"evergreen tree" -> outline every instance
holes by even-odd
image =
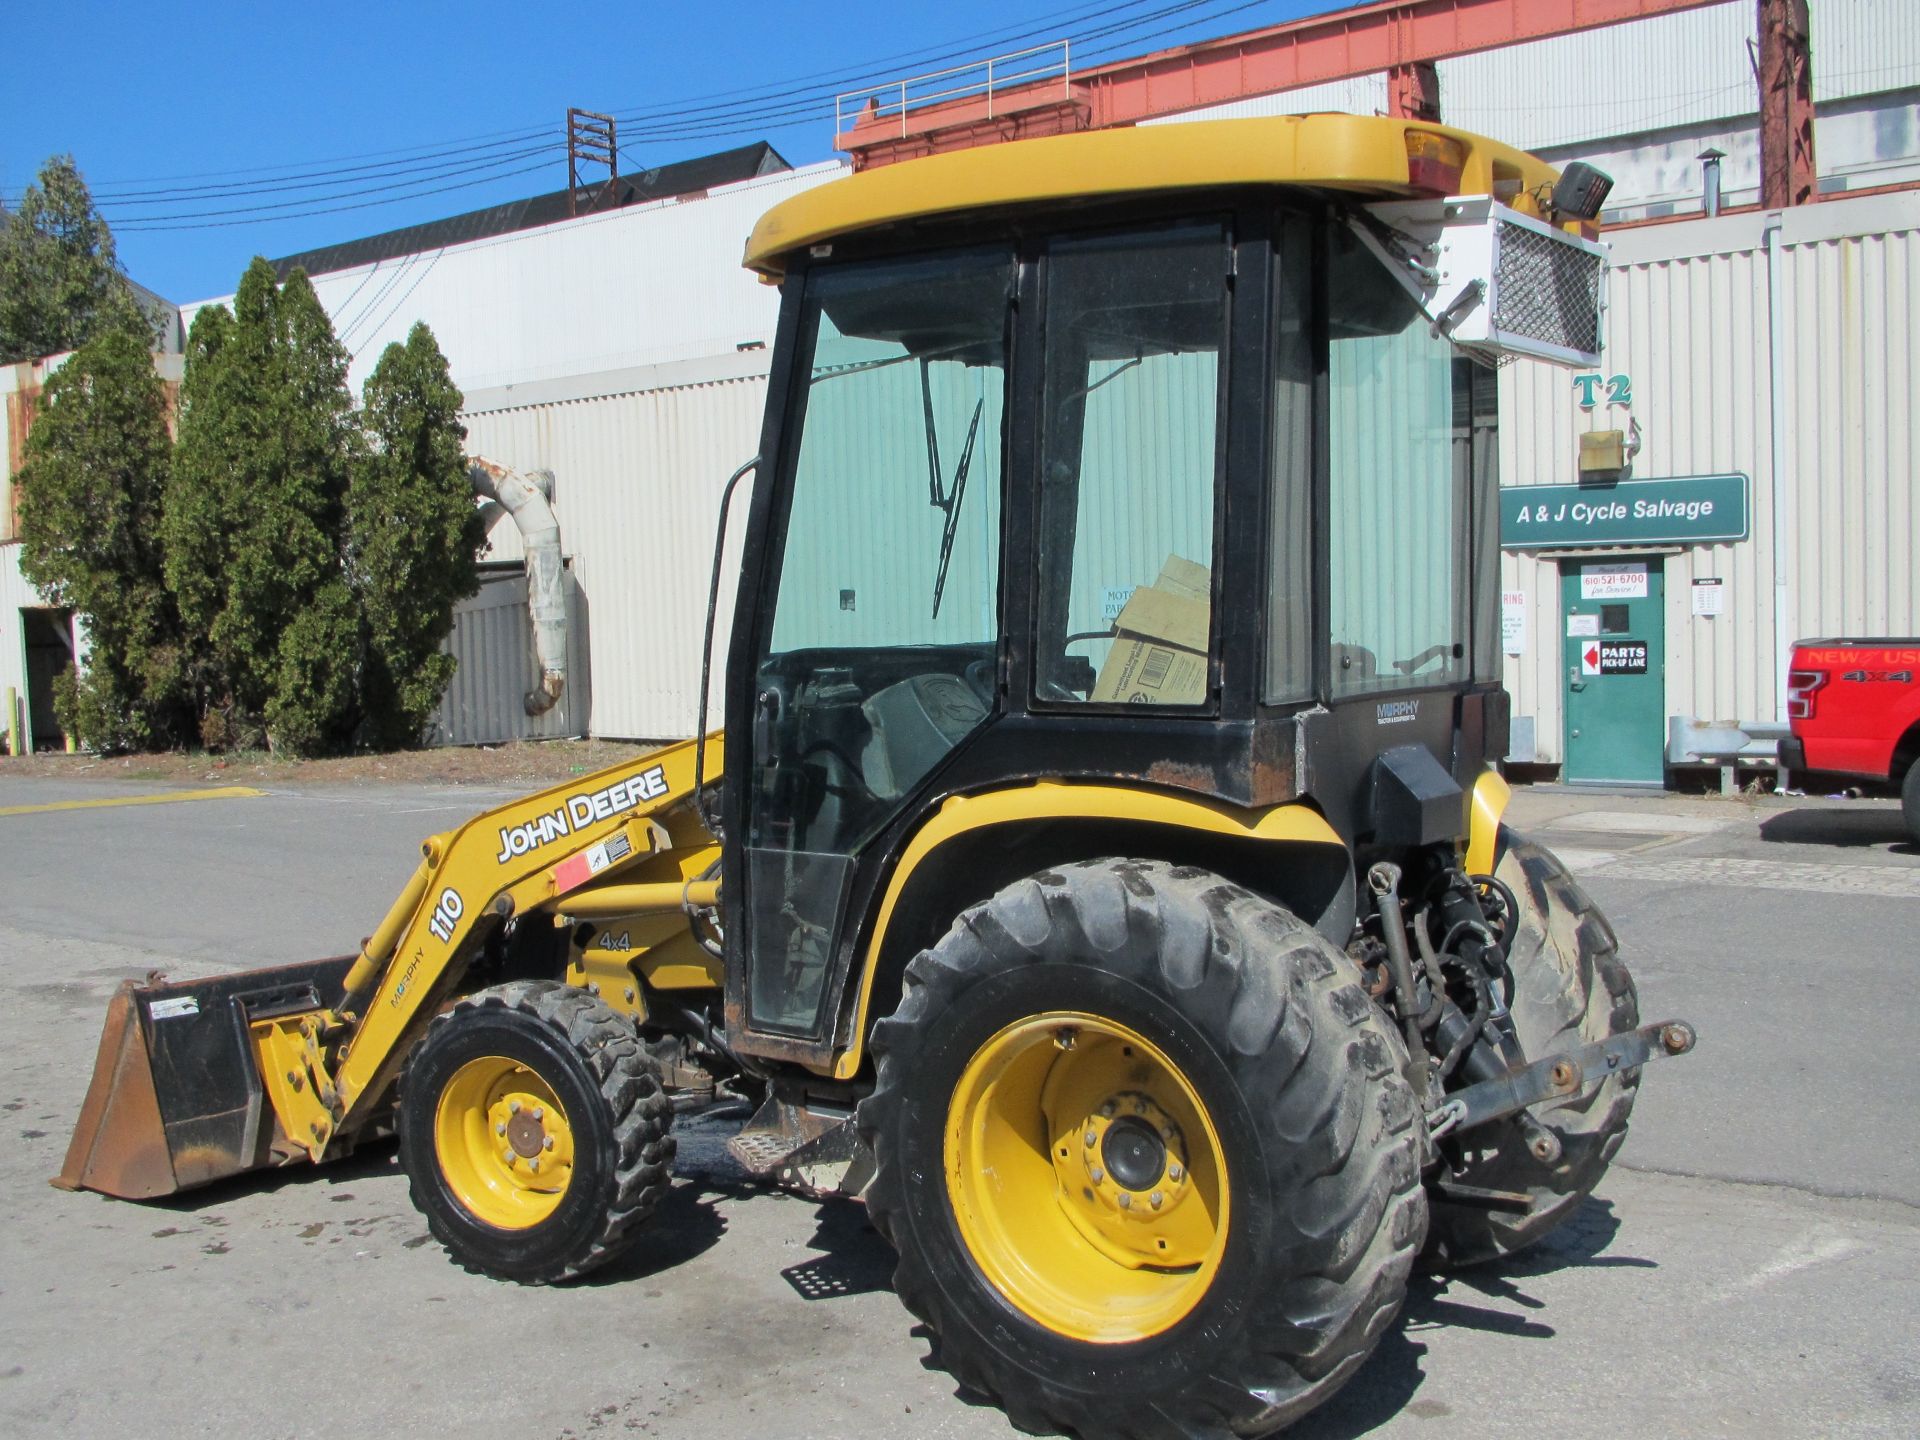
[[[141,332],[114,325],[87,342],[48,380],[43,407],[26,441],[24,466],[17,478],[22,572],[57,605],[72,608],[84,621],[89,639],[86,673],[61,677],[55,704],[63,727],[104,751],[179,745],[193,734],[185,629],[164,581],[159,520],[169,469],[167,401]]]
[[[404,344],[389,344],[365,386],[363,418],[368,442],[356,465],[348,498],[349,576],[366,638],[361,704],[374,739],[386,745],[415,745],[453,674],[456,662],[439,648],[451,631],[453,603],[477,590],[475,555],[485,535],[467,476],[463,445],[466,432],[458,417],[464,399],[451,381],[446,360],[427,325],[415,324]]]
[[[271,266],[256,257],[241,280],[231,320],[197,317],[188,356],[188,379],[164,526],[167,579],[189,624],[207,637],[209,704],[227,703],[239,726],[229,738],[244,738],[245,727],[264,720],[270,743],[302,754],[345,747],[354,726],[355,626],[341,624],[346,494],[360,439],[345,381],[348,358],[303,272],[277,287]]]
[[[18,209],[0,225],[0,363],[54,354],[78,348],[92,336],[117,324],[150,331],[118,262],[114,240],[71,156],[53,156],[42,166],[37,183],[27,186]]]

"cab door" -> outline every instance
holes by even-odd
[[[825,1039],[843,976],[839,942],[858,858],[957,750],[990,723],[998,707],[1002,493],[1007,340],[1014,272],[1010,249],[983,249],[928,257],[815,267],[804,275],[798,338],[754,625],[744,773],[729,767],[746,792],[744,863],[745,986],[728,994],[750,1031],[813,1044]]]

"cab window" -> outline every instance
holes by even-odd
[[[1226,232],[1217,224],[1055,243],[1047,258],[1035,699],[1038,704],[1202,706],[1210,700],[1215,506],[1219,469],[1222,365],[1227,309]]]

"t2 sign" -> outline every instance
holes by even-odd
[[[1604,386],[1605,404],[1631,408],[1632,398],[1630,377],[1625,372],[1604,377],[1598,373],[1575,374],[1572,379],[1579,408],[1590,411],[1600,403],[1599,397]]]

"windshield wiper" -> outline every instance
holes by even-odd
[[[943,497],[939,495],[936,471],[934,504],[946,512],[933,597],[932,618],[937,621],[966,484],[984,405],[983,396],[976,404],[949,492]],[[929,412],[929,442],[932,446],[931,412]]]

